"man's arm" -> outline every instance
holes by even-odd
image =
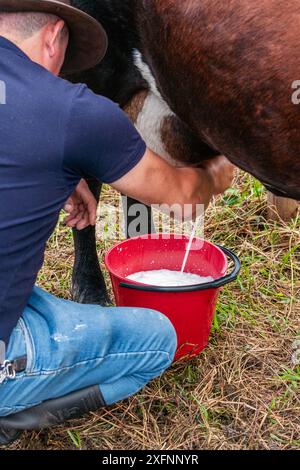
[[[195,217],[197,204],[202,204],[207,208],[213,195],[222,194],[231,184],[233,180],[235,167],[224,157],[216,157],[209,161],[203,162],[203,166],[197,169],[191,168],[177,168],[172,166],[150,150],[148,149],[139,163],[130,171],[120,179],[110,184],[116,189],[122,193],[149,205],[156,204],[166,204],[170,206],[177,204],[181,206],[188,204],[193,206],[191,217]]]
[[[202,204],[207,207],[212,196],[223,192],[231,185],[234,174],[234,166],[223,157],[216,157],[212,160],[205,162],[201,169],[183,168],[174,168],[151,151],[147,150],[144,157],[136,167],[112,185],[116,189],[125,194],[147,204],[166,204],[170,206],[178,203],[181,207],[185,204],[191,204],[193,208],[190,218],[196,214],[196,204]],[[73,195],[67,202],[65,208],[69,215],[66,221],[67,225],[81,230],[90,225],[95,225],[97,206],[96,201],[86,182],[82,180]]]

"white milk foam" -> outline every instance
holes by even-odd
[[[168,287],[173,287],[193,285],[201,284],[211,282],[215,279],[211,276],[205,277],[194,274],[177,271],[174,271],[163,269],[162,270],[144,271],[132,274],[126,278],[143,284],[155,286]]]

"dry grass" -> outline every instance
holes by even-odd
[[[300,334],[299,322],[300,260],[300,217],[287,224],[267,224],[265,218],[267,206],[265,193],[260,184],[242,173],[237,180],[237,190],[230,191],[224,200],[220,199],[208,210],[205,237],[230,248],[240,255],[244,265],[238,281],[222,290],[209,346],[203,354],[189,363],[176,365],[130,400],[76,422],[70,428],[62,427],[38,433],[26,433],[13,448],[20,449],[164,449],[300,449],[300,366],[292,364],[293,344]],[[61,225],[49,243],[45,266],[39,280],[41,286],[58,295],[68,298],[73,254],[71,233]],[[107,190],[103,198],[111,202],[116,198],[113,192]],[[103,254],[109,245],[99,242],[99,252]]]

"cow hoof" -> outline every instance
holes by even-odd
[[[23,431],[17,430],[0,428],[0,446],[7,446],[11,444],[17,440],[21,436],[22,432]]]

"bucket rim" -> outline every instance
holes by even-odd
[[[196,240],[202,241],[207,245],[211,246],[218,251],[223,256],[225,264],[225,274],[228,267],[228,263],[227,256],[234,262],[234,267],[231,273],[209,282],[200,284],[183,286],[154,286],[143,284],[137,281],[129,280],[115,272],[111,266],[109,260],[111,253],[115,251],[121,245],[143,239],[153,238],[157,237],[157,239],[163,239],[163,237],[169,237],[169,239],[175,239],[175,236],[184,238],[188,241],[189,237],[185,235],[171,234],[149,234],[147,235],[139,236],[119,242],[112,247],[105,255],[105,265],[111,275],[117,278],[120,282],[119,287],[140,291],[150,292],[175,293],[194,292],[220,288],[233,281],[237,278],[241,268],[241,263],[238,257],[230,250],[220,245],[215,244],[199,237],[195,237]]]

